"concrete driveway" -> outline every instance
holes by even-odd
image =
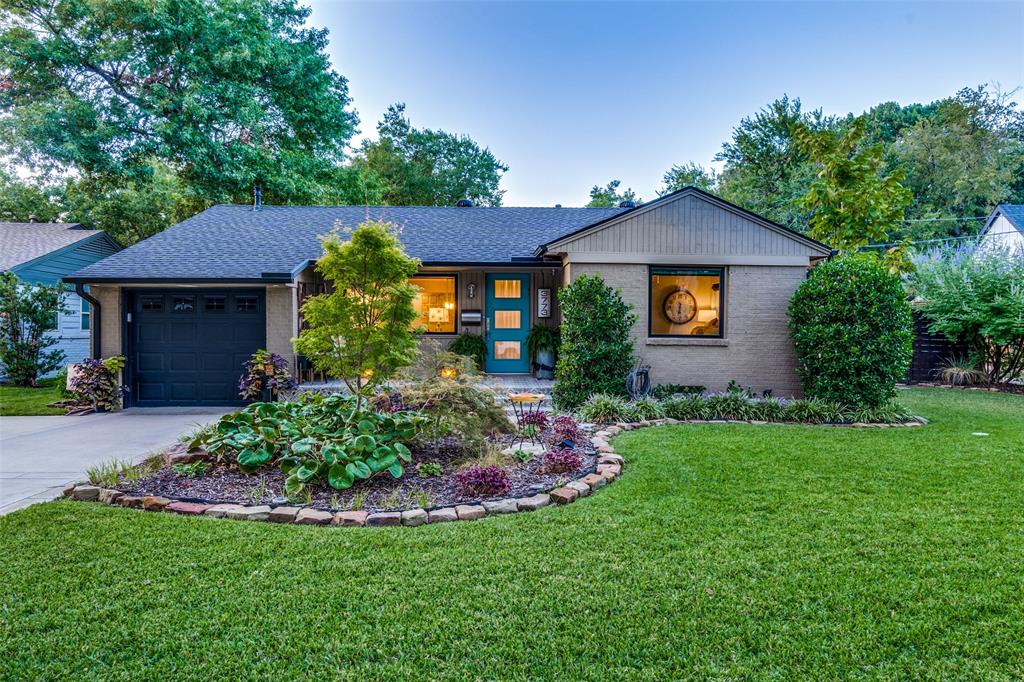
[[[235,408],[134,408],[114,413],[66,416],[0,417],[0,515],[38,502],[57,498],[66,484],[83,479],[86,468],[111,459],[118,459],[136,462],[173,444],[180,433],[189,431],[198,424],[206,424]]]

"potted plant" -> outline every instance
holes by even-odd
[[[533,362],[536,377],[542,379],[554,379],[555,356],[559,343],[559,329],[543,325],[534,325],[529,332],[526,341],[528,352]]]

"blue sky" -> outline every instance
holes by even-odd
[[[672,164],[694,161],[707,166],[738,121],[784,93],[802,98],[805,108],[840,114],[862,111],[881,101],[928,102],[981,83],[997,83],[1006,91],[1024,85],[1024,2],[986,3],[767,3],[552,3],[314,2],[310,24],[330,29],[330,54],[335,68],[348,78],[363,134],[371,134],[387,105],[403,100],[414,125],[468,134],[511,167],[503,179],[506,206],[583,205],[590,187],[617,178],[647,199],[653,197],[663,174]]]

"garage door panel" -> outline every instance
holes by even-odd
[[[178,405],[225,405],[242,403],[237,387],[244,364],[257,349],[265,347],[265,296],[262,290],[192,290],[185,293],[166,290],[136,290],[133,295],[129,353],[132,357],[132,402],[141,406]]]

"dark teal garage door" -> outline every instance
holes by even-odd
[[[129,294],[127,303],[133,315],[127,323],[130,342],[129,403],[138,406],[213,406],[242,404],[238,392],[238,383],[245,361],[266,343],[265,291],[257,289],[179,290],[135,290]]]

